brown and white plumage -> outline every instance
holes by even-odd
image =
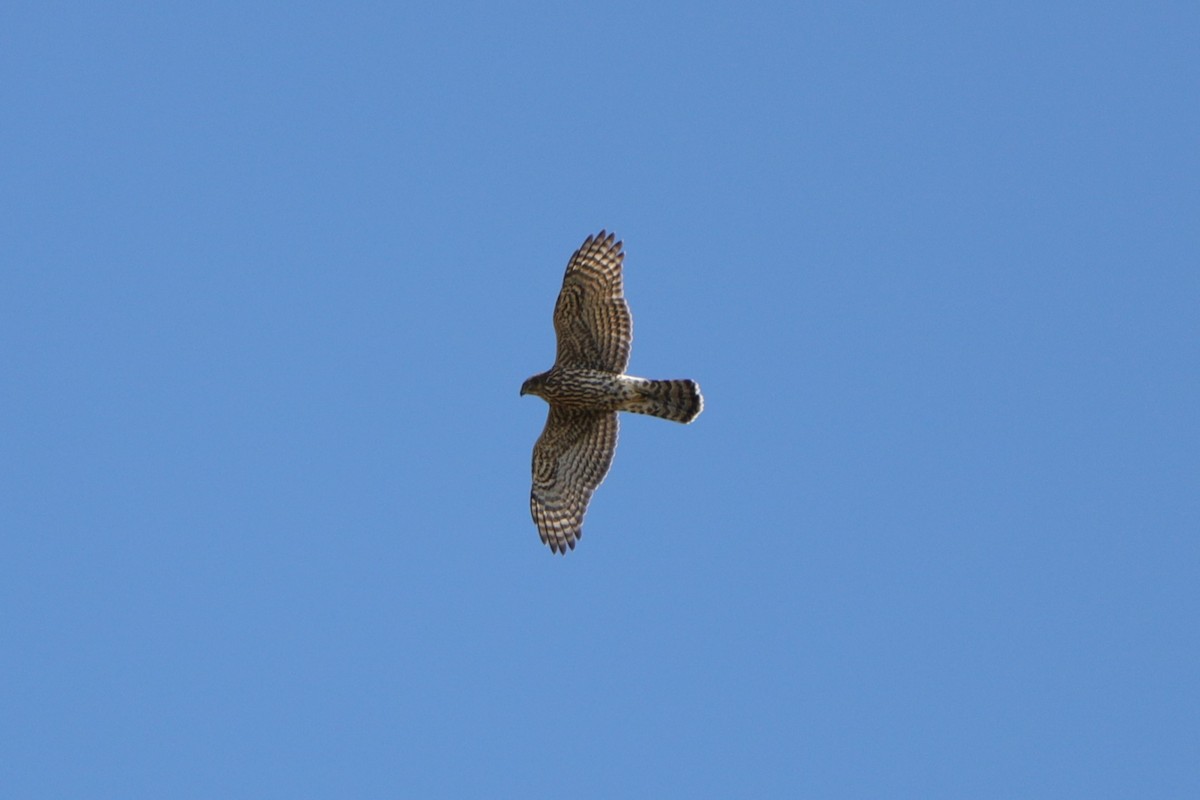
[[[571,368],[588,368],[613,373],[623,373],[628,363],[632,337],[632,318],[623,293],[622,268],[624,258],[621,241],[614,242],[616,236],[602,231],[595,237],[590,236],[569,261],[554,312],[554,323],[557,339],[556,367]]]
[[[555,553],[573,549],[581,533],[582,523],[590,498],[609,470],[615,451],[618,433],[617,413],[561,410],[552,406],[545,427],[534,448],[533,463],[533,486],[531,494],[531,513],[544,543],[548,544]]]
[[[555,552],[564,553],[582,536],[582,523],[591,496],[606,476],[614,455],[618,434],[617,411],[631,411],[689,423],[704,409],[698,384],[689,380],[652,381],[625,375],[632,338],[632,319],[622,290],[622,243],[603,231],[588,238],[569,261],[554,313],[558,352],[552,369],[526,380],[520,393],[540,395],[551,405],[546,425],[534,448],[531,513],[543,541]]]

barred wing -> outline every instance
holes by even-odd
[[[554,313],[554,324],[557,336],[556,366],[597,369],[621,374],[628,364],[632,335],[632,322],[628,306],[623,295],[622,266],[624,255],[621,242],[615,240],[615,235],[602,231],[596,236],[589,236],[569,261]]]
[[[531,496],[531,513],[543,542],[549,545],[553,552],[563,553],[573,548],[582,534],[582,524],[590,498],[609,470],[616,447],[618,432],[617,414],[611,412],[563,411],[552,406],[545,427],[534,448],[532,465],[533,481]]]

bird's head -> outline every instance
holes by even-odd
[[[528,394],[532,394],[537,395],[541,393],[538,390],[542,384],[543,375],[536,375],[526,380],[523,384],[520,391],[520,395],[524,396]]]

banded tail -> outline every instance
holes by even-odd
[[[690,423],[703,411],[703,399],[697,382],[687,379],[675,380],[645,380],[638,383],[633,397],[622,406],[622,410],[645,414],[683,423]]]

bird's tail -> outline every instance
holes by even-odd
[[[658,417],[683,423],[690,423],[703,411],[703,399],[698,384],[694,381],[686,379],[676,380],[647,380],[639,383],[634,398],[627,402],[624,410]]]

